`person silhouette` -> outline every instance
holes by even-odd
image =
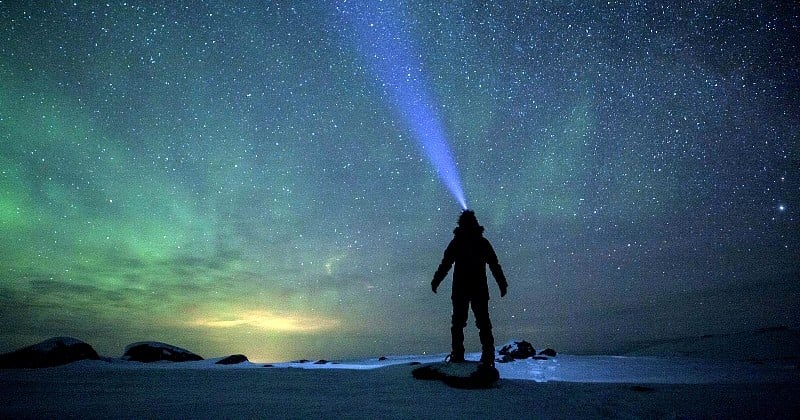
[[[449,357],[450,362],[464,362],[464,329],[467,324],[469,307],[471,306],[479,333],[482,350],[481,363],[494,366],[494,340],[488,307],[489,295],[486,272],[486,264],[490,269],[492,274],[499,287],[501,297],[506,295],[508,287],[507,282],[492,245],[483,235],[484,227],[479,224],[473,210],[464,210],[458,220],[458,226],[453,230],[454,236],[445,250],[443,258],[433,277],[431,284],[434,294],[454,264],[451,298],[453,307],[451,323],[452,352]]]

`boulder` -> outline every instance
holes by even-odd
[[[550,348],[548,348],[542,351],[538,354],[541,355],[550,357],[554,357],[558,354],[557,353],[554,349]]]
[[[239,354],[234,354],[236,355],[231,355],[224,358],[216,362],[215,364],[226,365],[238,364],[249,361],[245,355]]]
[[[424,380],[438,380],[443,382],[450,387],[462,389],[480,389],[491,388],[495,386],[499,379],[499,372],[494,366],[477,362],[469,361],[456,363],[442,362],[427,364],[417,368],[412,371],[412,375],[415,379]]]
[[[507,363],[515,361],[516,359],[509,355],[502,355],[501,357],[496,359],[496,362],[501,363]]]
[[[187,350],[182,348],[159,342],[139,342],[128,345],[122,358],[129,361],[134,361],[147,363],[163,361],[176,362],[196,361],[203,360],[202,357]]]
[[[529,342],[522,340],[524,341],[514,341],[507,344],[502,347],[499,352],[500,355],[507,355],[516,359],[525,359],[536,355],[536,352],[533,346]]]
[[[8,353],[0,355],[0,368],[41,368],[58,366],[81,360],[99,360],[100,358],[96,351],[88,344],[80,340],[69,337],[55,337],[27,347]]]

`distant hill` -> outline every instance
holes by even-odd
[[[753,331],[727,334],[707,335],[696,337],[667,340],[644,342],[633,345],[625,354],[631,356],[682,356],[712,359],[769,360],[795,360],[800,359],[800,330],[782,326],[760,329]]]

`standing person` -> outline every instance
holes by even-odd
[[[454,264],[452,292],[451,298],[453,307],[451,328],[452,350],[450,357],[450,362],[464,362],[464,328],[467,324],[468,312],[471,305],[479,333],[482,350],[481,363],[494,366],[494,338],[492,334],[492,325],[489,317],[488,308],[489,295],[486,272],[486,265],[488,265],[499,287],[501,297],[506,296],[508,285],[497,257],[489,241],[483,237],[484,228],[479,224],[473,210],[464,210],[459,218],[458,225],[454,230],[454,236],[445,250],[443,258],[433,278],[431,285],[434,294]]]

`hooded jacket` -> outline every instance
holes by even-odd
[[[447,275],[450,269],[454,264],[452,294],[452,299],[489,299],[489,295],[486,271],[486,265],[488,265],[501,291],[505,291],[508,287],[507,282],[494,250],[489,241],[483,237],[484,228],[478,224],[473,226],[459,226],[454,229],[454,237],[446,248],[443,258],[433,278],[432,285],[436,289]]]

